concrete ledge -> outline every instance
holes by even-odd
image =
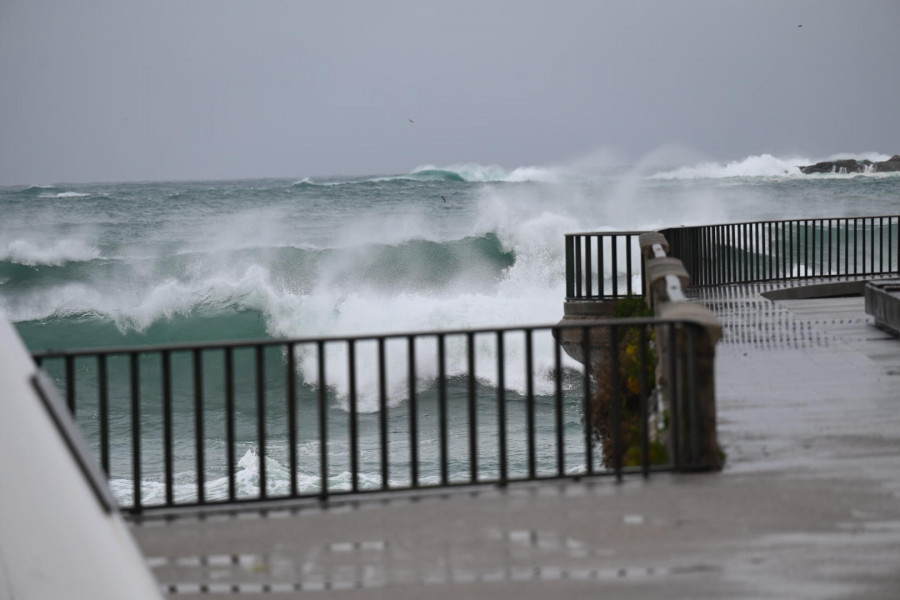
[[[714,313],[704,306],[693,302],[665,302],[658,305],[657,312],[657,316],[661,318],[684,320],[693,321],[704,327],[710,337],[710,343],[713,345],[721,339],[723,328],[721,323]]]
[[[866,284],[866,280],[857,280],[853,281],[841,281],[792,287],[787,287],[762,293],[763,297],[772,300],[794,300],[823,298],[847,296],[858,296],[863,295]]]
[[[874,317],[876,326],[896,336],[900,336],[900,280],[891,280],[871,281],[866,283],[864,288],[865,302],[865,311]]]
[[[607,301],[601,300],[579,300],[577,301],[566,301],[564,304],[564,317],[588,318],[593,319],[605,318],[610,316],[617,303],[616,299]]]

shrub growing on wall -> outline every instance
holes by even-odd
[[[611,468],[616,464],[613,399],[618,398],[618,413],[621,435],[618,446],[622,466],[638,466],[644,463],[642,431],[648,427],[650,465],[668,462],[668,454],[651,423],[652,419],[645,422],[642,418],[642,402],[649,405],[655,383],[656,358],[652,345],[654,335],[651,328],[636,325],[618,328],[617,343],[614,349],[611,340],[595,372],[597,388],[592,397],[591,414],[592,425],[595,437],[602,445],[604,467]],[[652,316],[652,312],[641,296],[630,296],[619,301],[611,313],[614,318],[642,317]],[[618,358],[617,371],[613,371],[613,351]],[[644,332],[644,347],[642,352],[642,328]],[[654,407],[648,406],[648,416]]]

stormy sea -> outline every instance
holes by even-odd
[[[797,166],[816,162],[816,158],[761,155],[730,162],[667,166],[606,167],[587,164],[509,169],[482,165],[425,165],[403,174],[222,181],[50,184],[0,188],[0,311],[14,324],[30,351],[270,338],[326,336],[554,323],[562,316],[565,291],[563,234],[581,231],[644,230],[674,226],[779,219],[897,214],[900,203],[900,174],[802,174]],[[121,466],[114,451],[112,481],[115,493],[127,503],[132,487],[127,474],[127,456]],[[111,439],[128,429],[127,399],[112,397]],[[248,491],[254,484],[254,443],[250,434],[238,451]],[[290,477],[278,455],[271,455],[267,484],[277,491]],[[159,470],[145,469],[142,494],[150,504],[161,493]],[[223,491],[222,465],[209,461],[207,479],[211,497]],[[96,411],[84,409],[77,416],[92,443],[96,443]],[[331,409],[338,417],[347,410],[336,381]],[[362,394],[360,410],[364,415],[379,411],[378,403]],[[396,397],[391,407],[399,423],[404,417],[403,397]],[[331,486],[346,485],[347,469],[336,468]],[[310,369],[301,356],[297,376],[303,381]],[[577,430],[580,420],[575,406],[566,420]],[[187,498],[194,492],[186,473],[181,494]],[[300,473],[301,485],[313,489],[318,483]],[[884,161],[888,155],[871,153],[853,156]],[[217,404],[210,402],[208,419],[216,421]],[[77,392],[88,397],[97,391],[82,386]],[[208,448],[222,442],[211,432]],[[276,411],[267,416],[274,421],[285,418]],[[515,390],[522,383],[512,380],[504,384]]]

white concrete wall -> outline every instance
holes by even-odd
[[[3,466],[0,470],[0,600],[91,599],[141,600],[161,598],[160,591],[119,513],[105,511],[87,482],[30,381],[36,367],[12,326],[0,314],[0,460]]]

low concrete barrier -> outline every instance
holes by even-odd
[[[876,326],[896,336],[900,336],[900,279],[871,281],[866,283],[864,291],[865,299],[865,311],[874,317]]]

